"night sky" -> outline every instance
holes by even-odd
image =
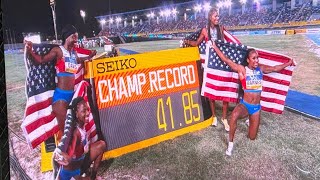
[[[96,16],[109,14],[109,10],[113,13],[125,12],[155,7],[163,5],[191,1],[189,0],[169,0],[171,1],[162,0],[56,0],[57,30],[59,35],[64,25],[68,24],[72,24],[76,26],[81,35],[85,34],[90,36],[93,30],[99,31],[98,24],[94,17]],[[9,30],[13,33],[14,31],[17,41],[17,42],[22,41],[22,32],[39,32],[44,36],[54,36],[54,32],[52,16],[52,12],[49,4],[49,0],[34,0],[30,1],[26,0],[2,0],[3,20],[3,26],[5,30],[11,29]],[[86,11],[86,23],[84,24],[80,14],[80,9]]]

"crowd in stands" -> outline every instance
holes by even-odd
[[[224,25],[230,27],[240,26],[257,25],[267,25],[271,26],[272,24],[281,23],[287,23],[292,22],[305,21],[320,20],[320,6],[313,7],[311,3],[307,3],[302,5],[297,5],[292,10],[289,5],[284,5],[273,12],[272,9],[262,8],[258,13],[256,9],[247,9],[242,15],[241,11],[237,11],[230,15],[224,11],[220,12],[220,22]],[[133,27],[131,23],[127,23],[126,27],[122,26],[109,28],[110,27],[105,27],[98,35],[113,36],[134,34],[143,33],[141,34],[159,33],[168,32],[185,31],[198,29],[207,26],[207,17],[199,15],[195,19],[195,16],[190,16],[184,20],[184,17],[178,17],[178,19],[164,19],[149,21],[148,20],[142,23],[136,21]]]

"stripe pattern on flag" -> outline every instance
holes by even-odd
[[[263,87],[261,95],[261,102],[262,110],[269,112],[272,112],[277,114],[281,114],[284,109],[285,101],[289,88],[292,78],[294,68],[293,66],[289,66],[279,72],[275,73],[275,72],[263,75],[263,79],[262,84]],[[281,64],[288,62],[291,58],[287,56],[267,51],[260,49],[255,48],[259,55],[259,64],[273,66]]]
[[[238,74],[237,72],[233,72],[231,68],[224,62],[220,58],[216,53],[212,47],[212,42],[208,41],[206,45],[206,54],[209,56],[206,56],[204,68],[204,77],[201,92],[202,95],[207,97],[213,100],[217,100],[236,103],[238,101],[239,81]],[[220,50],[230,59],[235,63],[242,64],[245,59],[247,48],[246,46],[233,43],[225,42],[220,41],[222,40],[217,40],[215,43]]]

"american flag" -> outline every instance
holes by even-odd
[[[233,71],[226,63],[222,61],[211,46],[211,41],[207,43],[206,52],[209,55],[205,57],[204,71],[204,75],[201,94],[209,98],[214,100],[218,100],[230,102],[234,102],[234,103],[238,102],[238,96],[239,82],[238,73]],[[236,44],[231,42],[224,42],[218,39],[216,42],[217,47],[221,50],[221,52],[234,62],[238,64],[242,64],[246,57],[247,47],[243,45]]]
[[[54,135],[59,130],[57,121],[51,107],[53,93],[56,86],[56,76],[55,65],[56,61],[51,61],[47,63],[40,64],[34,63],[33,59],[28,59],[25,52],[25,58],[24,58],[27,71],[26,84],[26,90],[27,100],[25,112],[23,120],[21,127],[27,140],[27,141],[32,148],[36,147],[43,142]],[[43,55],[47,54],[56,45],[46,44],[33,44],[33,50],[36,54]],[[80,83],[83,79],[83,69],[81,65],[76,75],[76,81],[75,92]],[[95,124],[85,128],[92,134],[91,137],[98,138],[96,137]],[[79,56],[89,54],[80,54],[83,53],[88,53],[88,50],[83,50],[79,49]],[[93,121],[92,117],[89,121]]]
[[[294,66],[289,66],[277,73],[273,72],[268,74],[263,74],[263,78],[262,85],[261,102],[262,110],[279,114],[283,113],[285,102],[286,96],[287,96],[292,77]],[[283,64],[289,61],[291,58],[287,56],[273,52],[268,51],[256,48],[259,55],[259,64],[267,65],[272,66]]]
[[[262,110],[279,114],[283,113],[285,100],[289,87],[291,80],[294,66],[286,67],[286,68],[278,73],[263,74],[263,88],[261,96],[261,100]],[[204,77],[202,89],[202,93],[203,95],[215,100],[222,100],[230,102],[236,102],[238,97],[238,74],[233,72],[227,71],[222,71],[220,67],[220,69],[215,69],[214,67],[208,68],[208,66],[204,65]],[[259,55],[259,63],[271,66],[282,64],[288,62],[291,58],[287,56],[273,52],[255,48]],[[214,56],[206,55],[210,52],[212,52],[212,47],[206,47],[210,41],[207,42],[203,41],[199,46],[200,58],[204,64],[208,64],[209,62],[213,61]],[[225,40],[232,43],[241,44],[239,40],[227,31],[224,28],[223,32]],[[197,40],[200,34],[201,30],[198,31],[185,38],[189,40]],[[188,47],[182,43],[180,46]],[[223,64],[224,67],[228,67],[226,66]]]

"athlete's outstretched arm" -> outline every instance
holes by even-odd
[[[203,40],[204,38],[208,38],[208,35],[206,27],[205,29],[204,27],[201,31],[201,33],[197,40],[195,41],[189,40],[185,40],[185,43],[190,45],[194,47],[199,45]]]
[[[238,72],[240,76],[243,72],[244,70],[244,67],[243,66],[236,63],[235,63],[223,54],[220,50],[216,45],[215,42],[212,41],[212,46],[217,54],[220,58],[223,61],[229,65],[233,71]]]
[[[291,58],[288,62],[280,65],[272,66],[263,65],[259,64],[260,68],[265,74],[273,72],[278,72],[285,68],[285,67],[289,66],[294,65],[293,61]]]
[[[38,63],[43,63],[51,61],[57,58],[57,56],[59,52],[58,52],[60,49],[56,47],[55,47],[47,54],[43,56],[38,55],[33,52],[32,49],[32,42],[28,41],[25,41],[26,51],[27,55],[32,56],[33,59]]]
[[[94,56],[96,55],[97,51],[96,50],[92,50],[89,56],[87,57],[78,57],[77,55],[77,63],[79,63],[79,64],[84,62],[85,60],[89,60]]]

